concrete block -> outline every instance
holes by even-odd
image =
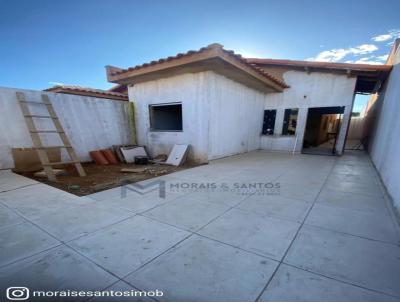
[[[213,203],[205,201],[189,199],[184,196],[144,213],[143,215],[178,227],[190,231],[196,231],[227,210],[229,206],[223,204]]]
[[[366,211],[371,212],[379,212],[383,214],[388,214],[384,199],[370,196],[353,193],[327,189],[324,188],[318,197],[316,202],[322,204],[349,209]]]
[[[308,226],[304,226],[301,230],[284,260],[284,262],[309,271],[378,291],[395,296],[400,297],[400,256],[400,247],[395,245],[380,242]]]
[[[26,222],[0,229],[0,267],[15,261],[35,254],[60,244],[60,242],[30,223]]]
[[[382,214],[383,213],[361,211],[329,206],[322,204],[316,204],[311,211],[305,222],[307,224],[321,227],[336,231],[372,239],[384,241],[395,244],[399,244],[400,240],[399,234],[396,230],[396,223],[393,221],[391,216]]]
[[[378,185],[379,184],[370,183],[366,183],[350,182],[346,182],[342,180],[328,180],[324,187],[326,189],[334,190],[338,191],[354,193],[379,198],[383,198],[383,193],[381,189]]]
[[[78,237],[95,231],[125,219],[134,215],[134,214],[123,209],[104,206],[93,203],[91,204],[78,206],[62,211],[57,214],[49,215],[44,215],[39,218],[34,220],[33,222],[43,228],[61,241],[68,241]]]
[[[4,227],[21,223],[24,221],[22,218],[9,209],[4,206],[0,204],[0,229]]]
[[[81,238],[68,243],[74,248],[114,274],[122,278],[126,275],[160,254],[190,234],[189,233],[144,217],[136,216],[105,229]]]
[[[269,301],[280,302],[338,302],[336,301],[347,302],[361,301],[366,302],[394,302],[399,300],[390,296],[347,284],[286,265],[282,263],[266,290],[262,295],[259,302],[265,302]]]
[[[231,206],[233,206],[237,204],[248,196],[240,194],[240,192],[223,191],[219,189],[216,190],[211,189],[203,191],[190,193],[184,196],[186,200],[192,200],[193,202],[200,201],[209,202]]]
[[[302,222],[308,210],[311,206],[311,204],[298,200],[288,198],[280,196],[269,195],[263,196],[254,195],[246,199],[236,206],[237,208],[252,212],[264,216],[271,216],[283,219],[291,220],[297,222]]]
[[[295,235],[301,224],[270,217],[262,217],[253,213],[236,209],[232,209],[221,216],[201,230],[200,229],[199,233],[210,238],[271,258],[280,261]]]
[[[125,278],[126,281],[136,287],[147,290],[157,288],[164,292],[164,296],[157,300],[174,302],[187,301],[207,301],[212,302],[229,301],[233,302],[254,301],[261,292],[277,265],[277,262],[201,237],[194,235],[193,236],[139,270]]]
[[[277,181],[280,183],[280,195],[283,197],[300,200],[306,202],[312,202],[315,200],[321,189],[321,187],[320,186],[316,186],[301,184],[290,184]]]
[[[36,184],[38,184],[38,182],[34,180],[24,177],[14,173],[10,170],[0,170],[0,180],[1,178],[0,187],[0,193],[31,185]]]
[[[91,262],[68,247],[62,246],[26,259],[22,261],[0,269],[0,299],[5,302],[6,288],[14,286],[27,287],[31,292],[35,290],[42,291],[61,291],[65,290],[78,291],[91,291],[104,289],[118,280],[110,274]],[[45,298],[41,297],[39,298],[32,298],[28,301],[83,301],[88,298],[70,297],[55,297]]]
[[[53,187],[42,184],[37,184],[2,193],[0,195],[0,201],[4,204],[20,213],[30,219],[36,219],[42,216],[49,216],[73,207],[90,203],[90,199],[82,197],[79,197]]]

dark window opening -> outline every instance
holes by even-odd
[[[182,104],[176,103],[171,104],[167,104],[151,105],[149,106],[150,122],[150,126],[151,130],[156,131],[182,131]]]
[[[276,110],[264,110],[264,116],[262,132],[263,135],[273,135],[274,133],[275,122],[276,116]]]
[[[285,109],[283,125],[282,131],[282,135],[294,135],[296,131],[298,114],[298,109]]]

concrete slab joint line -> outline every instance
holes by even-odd
[[[175,179],[187,182],[248,182],[264,180],[283,183],[281,195],[252,195],[242,196],[233,193],[203,192],[167,193],[164,200],[153,194],[121,199],[119,189],[112,189],[90,197],[80,198],[43,184],[29,183],[21,176],[5,172],[0,199],[0,292],[4,293],[6,288],[18,284],[32,288],[50,287],[85,290],[119,289],[162,290],[165,295],[158,301],[295,301],[300,298],[305,301],[400,301],[400,253],[398,229],[384,195],[376,194],[381,190],[373,168],[365,168],[370,162],[363,152],[350,158],[325,158],[309,156],[251,152],[247,154],[214,161],[208,165],[177,173]],[[350,163],[363,162],[360,166]]]

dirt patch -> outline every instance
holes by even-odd
[[[73,166],[65,166],[66,175],[57,176],[57,181],[55,182],[50,181],[45,177],[35,177],[33,172],[18,173],[24,176],[79,196],[83,196],[119,186],[123,183],[127,182],[132,183],[160,176],[198,166],[193,164],[187,164],[178,167],[165,165],[158,165],[150,164],[146,165],[124,164],[107,165],[105,166],[97,165],[93,163],[84,163],[82,165],[87,175],[86,177],[80,177]],[[121,169],[134,169],[136,170],[145,169],[145,171],[139,173],[121,172]]]

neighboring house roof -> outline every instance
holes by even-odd
[[[185,53],[144,64],[124,69],[111,66],[106,66],[108,81],[121,84],[133,84],[161,78],[168,76],[191,72],[197,72],[201,71],[212,70],[227,77],[251,87],[264,91],[271,92],[280,92],[289,87],[284,81],[276,78],[257,66],[248,63],[245,58],[231,51],[225,50],[221,44],[212,44],[197,51],[192,50]]]
[[[127,85],[118,84],[113,87],[107,90],[111,92],[116,92],[124,94],[128,94],[128,89]]]
[[[45,89],[44,91],[47,91],[57,93],[70,94],[86,96],[110,99],[124,101],[128,101],[128,95],[123,93],[110,91],[108,90],[95,89],[86,87],[66,85],[58,85],[53,87]]]
[[[324,62],[310,61],[291,60],[281,59],[270,59],[250,58],[246,58],[247,62],[260,66],[261,65],[265,65],[287,67],[298,67],[303,69],[307,68],[324,69],[332,71],[335,70],[341,71],[345,71],[349,70],[355,72],[384,71],[390,71],[392,66],[386,65],[375,65],[365,64],[343,63]]]
[[[375,65],[363,64],[343,63],[321,62],[272,59],[246,58],[247,62],[265,70],[278,78],[283,79],[283,73],[289,70],[297,70],[307,72],[315,72],[313,71],[345,74],[350,77],[357,76],[356,93],[370,93],[376,91],[380,87],[382,82],[387,78],[392,68],[390,65]]]

